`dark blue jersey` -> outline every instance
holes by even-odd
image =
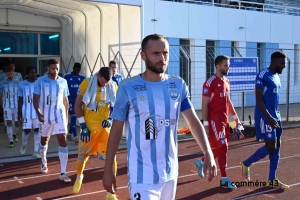
[[[279,76],[277,73],[273,74],[274,73],[267,68],[259,72],[259,73],[256,78],[256,83],[255,88],[260,88],[264,90],[263,95],[263,101],[265,105],[266,108],[272,117],[277,120],[281,120],[281,118],[279,108],[279,97],[280,99],[279,91],[281,87],[281,84]],[[256,104],[255,109],[255,117],[257,118],[261,118],[266,119],[259,107]]]
[[[68,97],[70,102],[75,102],[77,96],[78,88],[81,83],[85,78],[83,75],[79,74],[78,76],[74,76],[72,72],[68,73],[64,76],[65,77],[63,78],[67,80],[67,81],[70,95]]]

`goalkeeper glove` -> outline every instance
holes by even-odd
[[[110,128],[112,124],[112,119],[110,118],[106,119],[108,120],[103,120],[102,125],[103,128]]]

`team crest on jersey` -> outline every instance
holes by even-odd
[[[208,94],[208,89],[206,88],[205,87],[203,93],[206,94]]]
[[[81,88],[79,87],[77,91],[79,94],[81,92]]]
[[[170,94],[171,99],[176,100],[178,99],[179,95],[177,91],[176,90],[172,90],[171,89]]]
[[[132,86],[135,91],[143,91],[147,90],[146,84],[142,85],[136,85]]]

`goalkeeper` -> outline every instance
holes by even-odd
[[[106,149],[112,120],[109,118],[110,114],[110,109],[114,104],[116,96],[117,87],[116,83],[111,80],[112,76],[111,68],[107,67],[101,67],[98,73],[97,73],[90,78],[83,80],[78,89],[75,105],[75,110],[76,116],[81,127],[80,140],[78,150],[78,158],[76,162],[77,178],[73,187],[73,192],[78,193],[81,187],[83,178],[83,172],[87,161],[90,155],[95,155],[99,154],[102,158],[106,156]],[[117,199],[115,194],[107,194],[106,199]],[[117,169],[117,163],[115,158],[113,171],[116,173]]]
[[[221,176],[221,186],[225,187],[229,189],[237,189],[236,185],[228,179],[226,171],[227,163],[228,143],[229,131],[228,114],[230,113],[233,117],[237,125],[234,131],[234,135],[239,139],[243,137],[242,133],[238,127],[242,128],[238,117],[232,103],[230,99],[230,85],[229,80],[225,77],[229,71],[230,62],[229,57],[221,55],[216,57],[215,62],[216,69],[216,73],[206,80],[203,85],[202,98],[202,114],[203,124],[207,134],[208,134],[211,147],[215,158],[218,158],[218,162],[220,170]],[[198,169],[198,173],[200,177],[204,177],[203,170],[203,162],[205,158],[203,156],[202,160],[195,160],[195,164]]]

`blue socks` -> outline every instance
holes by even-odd
[[[269,154],[270,164],[269,176],[269,180],[274,180],[276,177],[276,172],[278,167],[280,156],[280,146],[277,146],[277,149],[273,152]]]
[[[258,161],[263,158],[269,154],[269,152],[265,146],[264,146],[260,148],[256,151],[256,152],[243,162],[246,167],[248,167],[253,163]]]
[[[76,121],[76,116],[77,115],[73,114],[71,116],[70,128],[69,133],[73,133],[73,136],[76,137],[77,136]]]

